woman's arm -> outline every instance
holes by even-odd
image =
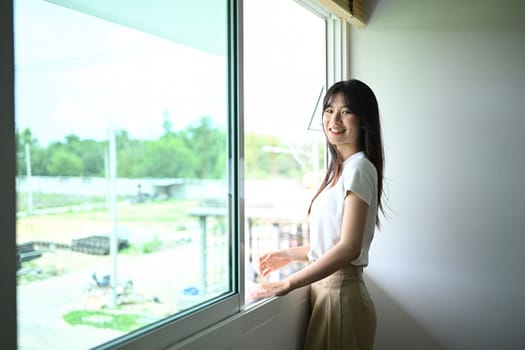
[[[307,261],[308,259],[307,254],[310,248],[309,244],[304,246],[296,247],[275,251],[271,251],[262,255],[259,259],[259,269],[262,276],[265,276],[272,272],[281,268],[287,265],[292,261]]]
[[[292,262],[293,261],[304,261],[302,262],[308,261],[308,257],[307,255],[310,249],[310,245],[304,245],[302,246],[285,249],[286,253],[290,256]]]
[[[341,236],[339,242],[326,253],[314,262],[303,269],[289,276],[281,281],[264,283],[255,291],[251,294],[255,298],[262,298],[275,295],[284,295],[293,290],[312,283],[321,279],[331,274],[355,259],[360,255],[368,210],[368,206],[365,202],[352,192],[348,192],[345,201],[341,231]]]

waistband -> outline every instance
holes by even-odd
[[[355,276],[360,276],[363,274],[364,266],[356,266],[349,263],[338,270],[331,275]]]
[[[356,266],[348,264],[330,275],[312,284],[321,288],[340,288],[348,283],[352,283],[356,281],[363,281],[363,266]]]

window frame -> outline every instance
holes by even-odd
[[[226,293],[206,301],[192,308],[96,346],[95,349],[126,349],[145,348],[162,349],[173,345],[231,316],[239,313],[243,304],[243,282],[242,245],[238,243],[244,240],[242,175],[243,153],[242,124],[242,96],[241,92],[242,72],[242,50],[240,37],[242,25],[242,1],[227,0],[226,20],[227,25],[226,30],[227,59],[225,68],[227,75],[228,137],[227,153],[228,165],[228,218],[230,225],[229,236],[230,242],[229,247],[230,291]],[[3,339],[13,340],[12,346],[8,346],[8,341],[3,344],[9,348],[17,348],[17,318],[16,299],[17,295],[16,270],[16,188],[15,183],[16,175],[14,83],[14,2],[4,2],[2,8],[2,52],[1,59],[3,92],[2,97],[3,115],[8,117],[1,118],[1,133],[6,141],[1,152],[7,168],[2,174],[0,185],[6,195],[1,200],[6,210],[2,209],[2,219],[7,225],[7,235],[1,235],[2,250],[7,248],[12,254],[0,254],[2,276],[10,276],[9,283],[2,283],[1,294],[12,308],[4,311],[9,327],[2,327]]]
[[[350,37],[350,24],[328,11],[315,0],[295,0],[295,1],[326,21],[326,86],[330,86],[337,81],[348,79],[350,78],[350,47],[349,43]]]
[[[5,348],[15,349],[17,345],[16,272],[16,188],[15,184],[16,170],[15,130],[14,121],[14,54],[13,1],[5,1],[0,3],[0,44],[1,48],[0,53],[0,136],[2,143],[0,150],[0,158],[3,170],[0,174],[0,190],[2,194],[1,199],[0,221],[4,230],[0,237],[0,246],[2,250],[0,257],[0,275],[3,281],[0,287],[0,297],[4,300],[3,307],[3,316],[4,324],[0,331],[0,337]]]
[[[327,19],[327,86],[330,86],[336,82],[342,80],[350,79],[350,62],[349,58],[350,54],[350,47],[349,43],[350,37],[350,24],[344,21],[332,14],[330,14]]]

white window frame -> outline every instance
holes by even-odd
[[[341,80],[345,80],[350,78],[350,63],[349,58],[350,54],[349,50],[350,26],[347,22],[340,19],[332,14],[327,19],[327,86],[330,86],[334,83]]]
[[[334,83],[341,80],[345,80],[350,78],[350,47],[349,43],[350,35],[350,24],[331,13],[318,4],[316,0],[295,0],[313,13],[324,19],[326,23],[326,86],[330,86]]]

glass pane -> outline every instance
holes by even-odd
[[[148,1],[125,2],[125,8],[114,7],[124,2],[73,1],[82,11],[39,0],[15,1],[15,73],[17,158],[18,338],[20,349],[65,349],[90,348],[194,307],[199,304],[231,293],[230,224],[228,220],[228,122],[226,1],[211,1],[206,7],[192,1],[162,2],[162,8],[153,8]]]
[[[325,160],[324,137],[319,126],[320,112],[317,103],[324,87],[326,66],[325,57],[325,21],[293,1],[273,0],[269,1],[245,0],[244,56],[245,66],[245,167],[246,265],[246,285],[247,295],[255,282],[264,280],[258,273],[258,257],[266,251],[291,247],[308,243],[307,209],[318,184]],[[289,268],[272,273],[267,279],[279,279],[299,268],[302,264],[292,264]]]

